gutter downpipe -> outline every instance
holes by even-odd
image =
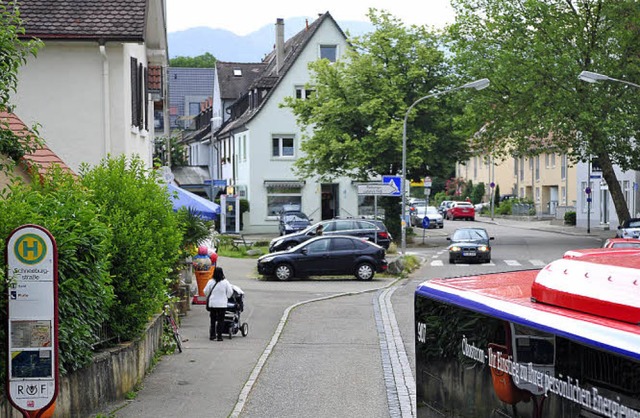
[[[102,82],[103,98],[103,131],[104,153],[105,158],[110,154],[111,150],[110,127],[110,117],[109,74],[109,67],[108,58],[105,45],[103,40],[100,40],[99,51],[103,58],[103,69],[102,74],[103,78]]]

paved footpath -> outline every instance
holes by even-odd
[[[285,282],[257,280],[254,260],[222,258],[218,260],[230,281],[245,290],[245,308],[241,321],[249,323],[249,335],[219,342],[208,340],[208,314],[203,306],[194,306],[182,320],[181,329],[185,348],[183,352],[164,357],[145,379],[134,400],[106,406],[100,413],[112,417],[263,417],[267,416],[290,417],[308,416],[321,417],[355,416],[413,416],[414,386],[411,370],[389,299],[400,280],[376,277],[373,281],[363,282],[352,279],[320,279]]]

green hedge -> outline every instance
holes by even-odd
[[[172,203],[166,188],[158,184],[154,175],[145,168],[143,162],[136,158],[130,160],[121,157],[104,160],[97,166],[89,170],[85,167],[81,168],[82,184],[93,192],[94,200],[108,221],[113,231],[113,244],[111,248],[112,263],[110,273],[113,278],[115,300],[110,312],[110,323],[114,332],[123,339],[129,340],[138,336],[144,329],[149,319],[160,311],[166,299],[166,294],[171,285],[168,279],[178,263],[183,236],[178,219],[172,208]]]
[[[92,201],[91,192],[78,186],[74,178],[54,169],[43,184],[36,181],[30,185],[16,183],[0,202],[0,237],[0,250],[5,251],[6,239],[13,229],[25,224],[37,224],[47,229],[55,238],[59,254],[58,263],[59,289],[58,295],[60,363],[62,374],[77,369],[90,362],[93,354],[92,344],[98,340],[95,333],[109,317],[109,310],[113,301],[113,291],[110,272],[109,251],[112,245],[112,232],[106,219],[100,215],[99,209]],[[0,347],[0,363],[7,359],[6,348],[3,343]],[[5,307],[2,303],[1,322],[7,323]],[[6,280],[1,280],[0,291],[6,295]],[[2,274],[6,271],[5,260],[2,256],[0,263]],[[0,327],[1,339],[6,339],[5,327]],[[4,378],[5,368],[3,363],[0,371]]]

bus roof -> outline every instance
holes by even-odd
[[[584,263],[575,265],[594,271],[599,263],[601,268],[608,271],[612,263],[623,269],[629,269],[634,264],[638,269],[633,271],[640,281],[640,260],[634,263],[618,257],[612,257],[623,261],[615,262],[609,256],[609,263],[602,257],[585,255],[578,259],[558,260],[541,270],[529,270],[443,279],[435,279],[421,283],[416,290],[416,296],[421,296],[462,307],[467,309],[557,335],[623,355],[640,360],[640,328],[637,324],[597,315],[588,312],[532,301],[532,287],[539,273],[552,265],[556,275],[564,274],[566,270],[560,270],[563,264],[553,264],[559,261],[571,263]],[[640,300],[640,287],[633,283],[631,290],[627,289],[628,298]],[[567,277],[557,277],[563,284]]]

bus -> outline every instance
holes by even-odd
[[[540,269],[430,280],[419,284],[414,295],[415,319],[416,399],[418,417],[586,417],[640,418],[640,257],[621,254],[585,251],[580,257],[566,257],[555,261]]]

